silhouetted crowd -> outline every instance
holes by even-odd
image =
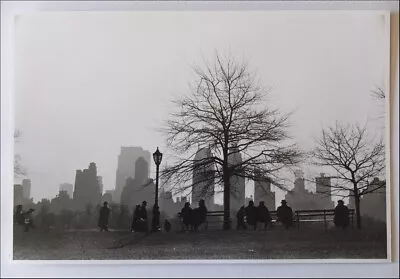
[[[272,223],[271,213],[262,200],[257,207],[251,200],[247,207],[242,206],[236,214],[237,224],[236,228],[239,230],[245,229],[249,226],[256,230],[258,223],[263,224],[265,231]],[[203,198],[196,209],[192,209],[189,202],[186,202],[180,213],[180,217],[186,231],[197,231],[200,225],[207,223],[207,215],[208,211]],[[148,226],[147,201],[143,201],[141,205],[136,205],[131,226],[131,232],[148,232]],[[24,212],[21,205],[17,205],[14,217],[14,223],[23,226],[26,232],[35,227],[32,214],[34,210],[32,208]],[[288,206],[286,201],[282,200],[280,205],[277,209],[277,218],[276,222],[280,222],[286,229],[293,227],[293,220],[294,218],[292,208]],[[349,224],[349,210],[342,200],[339,200],[337,205],[334,210],[334,223],[336,227],[345,229]],[[100,208],[98,224],[100,231],[108,231],[110,211],[107,202],[103,202],[103,207]],[[160,213],[159,209],[156,205],[152,210],[153,215],[152,228],[158,228],[160,225],[153,222],[159,222]],[[168,233],[171,229],[171,224],[168,220],[164,220],[164,230]]]

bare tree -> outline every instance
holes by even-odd
[[[385,167],[385,148],[382,139],[375,142],[367,133],[366,126],[362,127],[358,125],[350,126],[346,126],[336,123],[336,125],[322,130],[322,137],[316,140],[317,146],[313,151],[312,155],[317,165],[331,168],[335,173],[331,178],[335,179],[336,183],[329,185],[325,185],[332,194],[339,196],[349,196],[354,198],[357,223],[357,228],[361,229],[360,199],[362,196],[376,191],[381,188],[385,187],[385,183],[370,184],[369,181],[382,174]]]
[[[296,164],[300,154],[294,144],[289,142],[290,138],[287,132],[289,115],[281,114],[278,110],[267,108],[265,98],[267,91],[262,89],[256,79],[256,75],[250,72],[246,63],[239,63],[232,56],[222,57],[216,52],[214,63],[205,63],[204,67],[195,66],[194,69],[197,79],[190,93],[172,102],[179,108],[165,123],[163,131],[167,137],[167,145],[174,153],[176,162],[162,170],[161,175],[166,183],[178,187],[182,191],[202,187],[201,191],[205,194],[211,192],[207,187],[214,187],[214,183],[223,185],[224,221],[224,229],[230,229],[230,195],[235,195],[237,189],[232,188],[231,180],[239,177],[252,180],[267,181],[272,178],[275,185],[284,188],[275,174],[286,166]],[[205,158],[196,158],[196,152],[200,146],[210,150],[210,155]],[[193,171],[203,170],[202,178],[192,182]],[[238,154],[242,157],[240,161],[233,158]],[[259,175],[255,178],[256,171]]]

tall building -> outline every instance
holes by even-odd
[[[88,169],[80,170],[76,170],[75,186],[74,190],[73,197],[74,202],[77,209],[83,209],[89,204],[95,206],[101,202],[101,197],[100,188],[97,177],[97,169],[96,164],[91,162]]]
[[[212,157],[213,157],[212,153],[210,148],[200,148],[197,152],[194,159],[193,168],[192,196],[192,205],[197,207],[200,200],[204,199],[206,207],[210,210],[213,210],[214,206],[215,168]]]
[[[60,185],[59,189],[60,193],[62,191],[68,192],[67,193],[70,198],[73,198],[73,185],[69,183],[64,183]]]
[[[103,189],[104,191],[103,187],[103,183],[102,176],[97,176],[97,178],[99,185],[101,195],[103,195]]]
[[[149,169],[147,161],[143,157],[139,157],[136,161],[135,166],[135,177],[133,178],[129,177],[126,181],[126,185],[124,187],[120,198],[121,204],[127,206],[131,209],[136,205],[142,203],[142,201],[147,201],[148,206],[153,205],[155,198],[155,185],[152,179],[149,179]]]
[[[240,208],[240,207],[245,205],[245,177],[240,176],[242,160],[242,157],[237,146],[233,145],[229,152],[228,158],[228,162],[229,166],[232,170],[233,174],[230,179],[230,211],[237,212]]]
[[[20,204],[22,205],[24,200],[23,195],[23,186],[19,184],[14,184],[14,207]]]
[[[326,192],[331,182],[329,177],[325,177],[323,174],[315,179],[317,192],[315,193],[308,191],[305,187],[305,181],[302,171],[295,171],[295,177],[294,188],[286,193],[285,198],[289,205],[295,210],[310,210],[333,209],[335,205],[331,198],[330,193]]]
[[[258,202],[264,201],[266,207],[270,210],[275,210],[276,208],[275,196],[275,192],[272,192],[271,187],[271,179],[267,177],[263,177],[260,172],[261,171],[255,170],[254,194],[254,202],[256,206],[260,203]]]
[[[138,158],[141,157],[147,162],[148,173],[150,172],[151,158],[151,153],[148,151],[140,147],[121,147],[120,154],[118,157],[118,164],[116,172],[116,182],[115,191],[113,199],[117,202],[120,202],[121,195],[124,187],[128,178],[135,178],[135,164]]]
[[[319,175],[321,176],[316,178],[316,192],[327,196],[331,196],[331,178],[324,175],[324,173],[322,173]]]
[[[325,174],[321,172],[320,177],[316,177],[316,188],[317,200],[316,198],[317,205],[319,209],[332,209],[336,206],[332,200],[331,189],[331,178],[324,175]]]
[[[23,191],[23,198],[27,200],[29,200],[31,197],[31,180],[29,179],[23,179],[22,183]]]

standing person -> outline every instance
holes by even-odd
[[[24,216],[23,209],[22,205],[17,205],[16,207],[16,211],[14,217],[14,223],[20,225],[24,225],[25,220]]]
[[[147,202],[145,201],[143,201],[140,210],[140,219],[142,231],[148,232],[148,226],[147,222],[148,218],[146,206],[147,206]]]
[[[343,200],[339,200],[337,205],[334,210],[334,223],[336,227],[342,227],[344,230],[349,224],[349,210],[347,206],[345,206]]]
[[[185,227],[186,227],[186,231],[189,231],[189,227],[190,225],[192,230],[193,229],[192,222],[193,224],[192,217],[192,209],[189,202],[186,202],[181,210],[181,215],[182,221]]]
[[[237,227],[236,227],[238,230],[243,229],[247,229],[245,222],[245,218],[246,214],[245,212],[245,208],[246,207],[242,206],[237,213]]]
[[[133,215],[133,218],[131,226],[131,232],[140,231],[140,221],[139,223],[141,212],[141,207],[138,203],[138,205],[136,205]]]
[[[167,232],[169,232],[171,229],[171,223],[166,219],[165,218],[164,226],[164,230]]]
[[[260,201],[258,206],[257,209],[257,215],[258,213],[257,219],[260,223],[264,223],[264,230],[267,230],[267,226],[271,223],[272,217],[271,219],[270,213],[268,209],[265,205],[264,201]]]
[[[293,212],[291,208],[292,207],[287,206],[287,204],[286,200],[282,200],[281,203],[281,207],[280,205],[277,209],[277,221],[281,222],[285,227],[287,229],[288,229],[293,226]]]
[[[254,203],[253,201],[249,201],[249,203],[247,207],[245,209],[246,216],[247,222],[247,224],[254,227],[254,230],[256,230],[257,226],[257,209],[254,205]]]
[[[102,206],[100,210],[98,226],[100,227],[100,231],[108,231],[108,224],[110,212],[110,210],[108,207],[108,203],[105,201],[103,204],[103,208]]]

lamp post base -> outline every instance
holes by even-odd
[[[152,227],[152,231],[154,232],[159,231],[161,230],[160,223],[160,212],[158,206],[156,206],[153,210]]]

